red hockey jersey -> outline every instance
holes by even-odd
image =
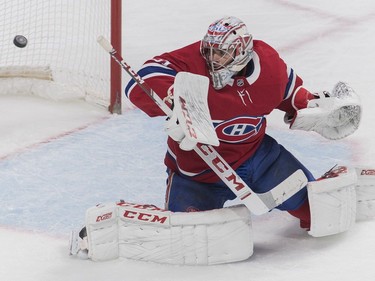
[[[274,49],[262,41],[254,39],[254,48],[253,57],[241,75],[234,77],[230,84],[220,90],[216,90],[210,85],[208,95],[208,103],[212,119],[220,144],[216,149],[221,156],[235,169],[252,156],[262,141],[266,128],[266,116],[274,109],[280,109],[293,115],[296,109],[292,103],[295,90],[302,85],[302,79],[295,74],[293,70],[287,66]],[[162,99],[166,97],[168,90],[173,84],[176,72],[184,71],[206,76],[211,79],[204,59],[200,53],[200,41],[177,50],[157,56],[145,63],[138,73]],[[206,163],[193,151],[184,151],[179,148],[179,144],[168,137],[168,149],[165,159],[166,166],[194,179],[205,182],[215,182],[219,180],[215,173],[209,170]],[[164,114],[156,104],[142,90],[134,81],[130,81],[125,90],[127,96],[131,102],[150,116],[160,116]]]

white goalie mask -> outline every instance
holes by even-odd
[[[229,82],[233,76],[243,69],[252,58],[253,46],[253,42],[252,37],[249,33],[245,24],[239,19],[235,17],[225,17],[214,22],[209,26],[206,34],[201,41],[200,51],[207,63],[211,77],[212,77],[213,87],[218,90],[224,88]]]

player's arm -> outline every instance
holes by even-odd
[[[137,74],[149,85],[160,98],[164,100],[167,105],[171,107],[171,102],[168,96],[170,96],[172,92],[171,91],[173,87],[174,80],[177,73],[176,69],[171,62],[161,57],[156,57],[145,62]],[[145,94],[142,88],[132,78],[125,88],[125,94],[132,103],[151,117],[165,115],[164,113],[149,96]]]
[[[318,96],[312,93],[303,86],[303,81],[295,72],[292,68],[287,68],[287,73],[285,82],[286,86],[285,85],[284,99],[277,108],[285,112],[285,120],[288,124],[293,119],[297,112],[297,111],[302,109],[307,108],[309,101],[318,98]]]

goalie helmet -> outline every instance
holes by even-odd
[[[243,69],[252,58],[253,46],[253,42],[252,37],[249,33],[245,24],[239,19],[235,17],[225,17],[214,22],[209,26],[206,34],[202,40],[200,50],[202,55],[206,61],[213,83],[213,87],[218,90],[226,86],[230,82],[231,77]]]

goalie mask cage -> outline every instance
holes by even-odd
[[[99,34],[111,39],[111,43],[117,50],[121,51],[121,0],[2,0],[0,11],[0,94],[10,94],[26,92],[55,99],[66,99],[83,98],[88,101],[107,106],[112,113],[121,113],[121,69],[99,45],[96,40]],[[16,47],[13,43],[15,35],[24,35],[29,43],[23,48]]]

